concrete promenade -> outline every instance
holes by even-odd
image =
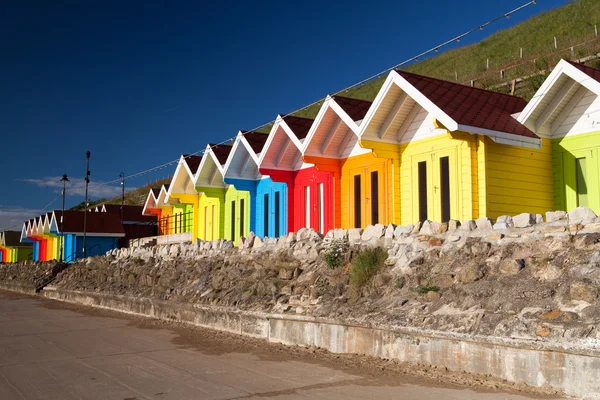
[[[22,296],[0,291],[0,400],[22,399],[67,400],[71,399],[126,400],[157,399],[329,399],[450,399],[513,400],[529,398],[512,394],[496,393],[478,393],[470,390],[414,385],[409,378],[379,380],[373,376],[345,370],[320,361],[318,355],[310,362],[299,360],[289,351],[257,348],[244,352],[240,344],[214,340],[195,340],[192,328],[187,329],[188,335],[183,337],[168,324],[145,322],[136,317],[118,317],[94,310],[77,309],[46,299]]]

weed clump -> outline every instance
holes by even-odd
[[[357,291],[372,280],[371,279],[379,272],[379,270],[383,267],[384,263],[388,256],[387,252],[382,248],[377,247],[364,250],[357,254],[352,260],[349,279],[350,279],[350,285]]]
[[[321,253],[321,257],[328,266],[329,268],[334,269],[345,265],[347,261],[346,257],[348,250],[348,243],[343,240],[334,240],[329,243]]]

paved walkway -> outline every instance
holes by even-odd
[[[90,312],[78,313],[50,300],[20,297],[0,291],[0,400],[22,399],[67,400],[71,399],[126,400],[157,399],[308,399],[479,399],[486,400],[509,399],[514,400],[526,398],[513,395],[476,393],[471,391],[379,383],[318,364],[287,360],[284,352],[278,360],[272,360],[255,353],[242,353],[212,352],[208,349],[195,349],[177,344],[175,332],[165,328],[146,329],[138,327],[126,318],[111,318]]]

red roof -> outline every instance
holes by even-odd
[[[221,165],[225,164],[229,155],[231,151],[232,147],[231,145],[221,144],[210,144],[211,149],[214,154]]]
[[[310,129],[314,121],[313,119],[293,116],[292,115],[288,115],[283,117],[283,119],[298,139],[303,139],[307,136]]]
[[[564,60],[566,61],[589,76],[595,80],[600,82],[600,70],[581,64],[573,62],[574,61]]]
[[[244,137],[247,141],[250,146],[256,154],[261,153],[268,138],[268,134],[260,132],[252,131],[242,131]]]
[[[187,155],[183,155],[185,161],[193,175],[195,175],[200,165],[202,158],[201,156],[191,155]]]
[[[88,212],[87,215],[86,229],[87,233],[104,234],[107,236],[113,236],[122,235],[125,233],[121,223],[119,214],[113,213]],[[64,211],[64,233],[83,233],[84,227],[84,211]],[[62,214],[62,211],[55,211],[59,230],[61,226],[60,218]]]
[[[147,216],[142,214],[143,210],[143,206],[124,205],[123,214],[123,222],[156,222],[156,216]],[[121,210],[121,205],[104,204],[107,213],[117,213],[120,220]]]
[[[405,79],[444,112],[459,124],[533,138],[539,138],[538,136],[516,120],[510,115],[523,110],[527,103],[524,99],[511,95],[499,93],[415,74],[404,71],[397,70],[395,71]]]
[[[351,117],[353,121],[359,121],[363,119],[371,106],[372,102],[364,100],[357,99],[335,95],[333,98],[340,107]]]
[[[31,243],[21,242],[21,232],[13,231],[4,231],[5,245],[7,247],[30,247],[34,244]]]

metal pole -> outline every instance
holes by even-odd
[[[121,213],[121,224],[123,224],[124,218],[124,211],[125,191],[125,176],[123,172],[120,173],[120,174],[122,189],[122,194]]]
[[[90,180],[90,174],[89,165],[91,153],[88,150],[86,153],[86,170],[85,183],[86,181],[85,198],[84,220],[83,245],[83,258],[87,258],[86,238],[87,234],[87,218],[88,208],[87,210],[88,204],[88,188]]]
[[[61,225],[60,232],[61,236],[60,241],[60,249],[59,262],[63,262],[64,242],[64,222],[65,202],[66,188],[66,184],[69,180],[67,176],[67,174],[64,174],[62,179],[60,180],[63,182],[62,203]]]

